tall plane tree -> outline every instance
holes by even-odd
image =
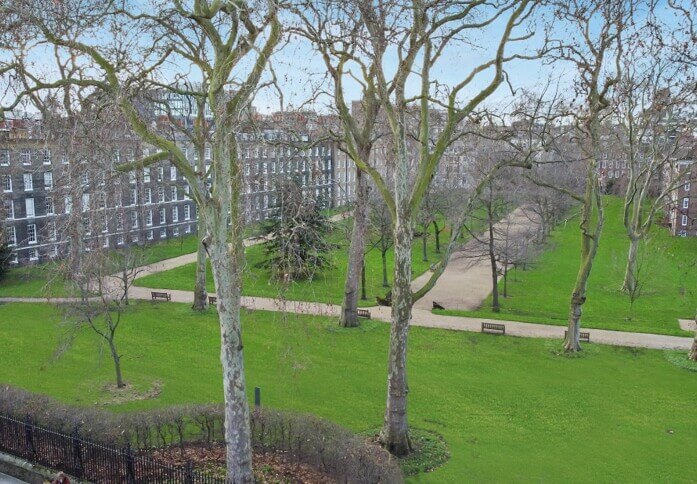
[[[78,58],[84,66],[79,75],[54,81],[48,76],[28,72],[25,62],[18,71],[18,63],[11,60],[0,72],[6,76],[19,74],[27,81],[14,103],[33,93],[70,84],[90,87],[108,97],[121,111],[135,133],[146,143],[155,148],[155,153],[138,160],[117,166],[122,171],[140,169],[167,159],[188,181],[192,198],[197,204],[199,218],[204,220],[207,233],[203,240],[212,268],[218,299],[225,408],[225,438],[227,446],[227,480],[231,482],[249,482],[253,481],[249,410],[246,391],[240,317],[242,274],[244,264],[243,217],[240,201],[243,190],[243,174],[236,136],[254,95],[259,88],[270,57],[280,42],[281,30],[277,4],[271,0],[210,1],[102,2],[86,0],[19,0],[0,3],[0,16],[7,20],[6,24],[20,24],[35,39],[29,50],[13,50],[14,56],[30,58],[47,47]],[[210,188],[200,180],[206,175],[195,170],[177,143],[153,127],[150,114],[143,111],[139,96],[144,81],[151,86],[151,79],[170,79],[189,75],[197,70],[207,73],[208,82],[199,89],[175,89],[176,81],[167,87],[182,96],[205,98],[212,114],[213,126]]]
[[[304,29],[311,32],[310,38],[324,61],[333,85],[333,101],[342,123],[344,141],[355,165],[369,175],[391,212],[394,243],[394,262],[390,343],[388,362],[387,402],[380,440],[389,451],[397,455],[405,455],[411,451],[407,413],[407,358],[408,332],[413,302],[433,286],[435,280],[416,295],[411,290],[411,252],[417,215],[425,193],[445,151],[452,142],[457,128],[504,81],[504,64],[518,55],[506,55],[506,47],[511,41],[526,39],[527,35],[516,37],[514,33],[531,14],[535,3],[529,0],[491,3],[479,0],[455,1],[438,0],[430,2],[398,0],[377,3],[363,0],[300,2],[296,10]],[[479,35],[486,26],[503,23],[496,48],[490,59],[461,74],[460,79],[442,96],[430,74],[446,61],[444,54],[459,45],[463,37]],[[347,101],[347,91],[357,84],[364,103],[378,104],[385,121],[390,142],[390,180],[375,161],[359,154],[356,126],[358,122]],[[444,115],[438,134],[431,139],[430,112],[437,107],[442,107]],[[472,81],[479,78],[479,74],[490,74],[482,89],[475,89]],[[388,56],[396,57],[397,65],[393,70],[386,61]],[[407,90],[412,83],[418,86],[413,97]],[[468,89],[474,89],[473,96],[465,96]],[[409,140],[409,132],[414,133],[414,143]],[[443,270],[434,273],[436,280]]]
[[[598,248],[604,222],[604,212],[598,175],[599,162],[603,148],[602,129],[603,120],[608,116],[611,105],[609,98],[621,75],[621,58],[624,41],[623,36],[630,27],[635,13],[635,3],[622,0],[576,0],[569,2],[555,2],[555,14],[563,31],[563,37],[551,52],[556,60],[567,61],[576,68],[575,84],[578,104],[574,103],[569,112],[576,128],[574,138],[586,169],[584,193],[580,195],[570,193],[581,205],[579,225],[581,240],[580,264],[570,300],[567,335],[564,342],[564,351],[576,352],[581,350],[579,341],[582,309],[587,297],[587,285]]]

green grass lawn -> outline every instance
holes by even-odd
[[[692,462],[696,441],[697,404],[697,373],[676,367],[660,351],[589,345],[579,358],[558,356],[559,341],[504,337],[413,327],[410,334],[409,366],[410,388],[410,420],[413,426],[441,432],[448,444],[452,458],[441,469],[416,477],[413,482],[691,482],[694,478]],[[258,312],[244,314],[244,337],[248,387],[261,386],[263,405],[317,414],[359,432],[379,426],[383,416],[389,326],[369,320],[356,329],[341,329],[325,318]],[[118,336],[125,379],[144,391],[158,380],[163,384],[159,398],[109,407],[121,411],[192,402],[216,402],[222,399],[218,325],[214,310],[202,315],[194,314],[186,305],[141,303],[125,320]],[[48,394],[66,402],[88,405],[104,400],[104,386],[112,380],[112,365],[107,353],[90,332],[79,333],[71,349],[56,361],[51,356],[60,338],[59,313],[52,305],[8,304],[0,306],[0,382]]]
[[[311,279],[292,283],[284,292],[281,286],[271,279],[269,269],[257,267],[259,263],[266,259],[263,244],[246,248],[246,269],[244,274],[243,291],[246,296],[277,297],[282,296],[290,300],[311,301],[338,304],[342,302],[350,239],[351,219],[337,223],[331,237],[332,242],[338,246],[330,255],[334,267],[315,273]],[[196,264],[192,263],[171,270],[145,276],[137,280],[135,285],[146,287],[179,290],[193,290]],[[380,251],[375,249],[368,252],[366,256],[366,285],[368,301],[360,301],[360,305],[365,306],[375,305],[375,297],[385,295],[389,289],[382,287],[382,265]],[[415,241],[412,252],[413,270],[414,278],[428,270],[431,264],[439,260],[440,254],[435,253],[435,240],[432,232],[427,242],[428,261],[423,261],[421,238]],[[388,277],[391,281],[393,262],[393,254],[391,250],[387,255]],[[213,279],[209,263],[207,280],[209,292],[214,292]],[[446,229],[441,235],[441,243],[443,247],[447,244],[449,233]]]
[[[621,219],[622,200],[615,197],[606,197],[606,220],[597,257],[592,270],[582,322],[583,327],[679,335],[692,335],[679,329],[677,318],[692,319],[697,311],[697,266],[690,266],[697,258],[697,238],[671,237],[666,228],[655,226],[642,250],[640,279],[643,285],[642,293],[630,309],[630,298],[620,290],[624,274],[628,242]],[[490,311],[491,298],[486,299],[479,311],[444,311],[443,314],[462,315],[561,325],[566,325],[570,295],[578,269],[580,254],[580,238],[578,226],[574,219],[556,229],[551,235],[547,249],[531,269],[509,274],[509,298],[501,299],[502,308],[499,314]],[[502,291],[503,281],[498,287]]]

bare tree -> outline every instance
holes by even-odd
[[[333,100],[342,122],[345,143],[357,166],[370,175],[377,190],[382,196],[392,215],[395,259],[392,294],[392,319],[388,365],[387,404],[380,439],[389,452],[399,455],[409,454],[411,447],[408,430],[406,361],[409,323],[414,296],[411,291],[411,252],[415,220],[432,177],[459,124],[504,81],[503,66],[506,61],[519,56],[505,54],[506,44],[515,39],[513,33],[531,14],[533,2],[506,2],[492,6],[479,1],[465,2],[438,1],[429,3],[400,1],[379,3],[356,0],[348,2],[301,2],[297,10],[305,25],[320,26],[312,40],[321,53],[333,85]],[[501,37],[492,59],[476,67],[439,99],[431,73],[445,50],[458,44],[462,37],[506,16]],[[346,102],[345,82],[358,82],[363,102],[378,103],[385,117],[390,141],[390,184],[375,162],[358,155],[355,127],[356,121]],[[491,69],[494,77],[471,97],[463,101],[464,91],[478,74]],[[435,105],[444,107],[442,129],[431,143],[430,115]],[[390,70],[383,62],[385,53],[393,48],[399,60],[396,70]],[[409,97],[406,83],[414,77],[419,87],[417,96]],[[416,148],[411,151],[408,132],[416,133]],[[350,38],[349,42],[323,40],[337,38],[336,31]]]
[[[40,0],[24,0],[2,5],[2,16],[24,26],[42,47],[47,45],[66,56],[72,56],[82,63],[80,75],[54,81],[29,73],[26,62],[17,62],[17,58],[31,55],[33,51],[13,51],[15,58],[4,71],[13,74],[20,73],[28,82],[17,97],[18,101],[33,93],[70,84],[89,87],[104,94],[120,109],[132,129],[143,141],[156,149],[154,154],[117,166],[124,171],[144,168],[167,159],[187,180],[207,232],[203,242],[211,262],[218,300],[225,407],[225,434],[227,446],[227,479],[232,482],[252,482],[249,408],[246,393],[240,319],[241,277],[244,265],[243,220],[240,201],[244,184],[236,134],[248,111],[251,99],[263,84],[261,80],[270,57],[280,42],[281,28],[276,2],[263,0],[231,2],[198,1],[185,4],[177,1],[139,4],[80,1],[48,2]],[[142,112],[138,96],[142,87],[153,87],[160,83],[179,95],[206,99],[215,129],[212,137],[211,188],[200,182],[207,176],[193,168],[179,145],[152,127],[148,113]],[[177,89],[176,79],[193,70],[207,73],[208,83],[195,90]],[[106,25],[111,36],[105,40],[103,33]],[[175,81],[167,83],[160,81],[166,76]]]
[[[567,335],[563,345],[566,352],[580,352],[579,337],[582,309],[586,299],[587,284],[597,252],[604,223],[604,211],[597,171],[602,148],[602,135],[601,126],[610,106],[609,97],[614,86],[619,82],[621,74],[621,57],[624,45],[623,37],[633,21],[635,2],[588,0],[575,0],[571,2],[555,2],[555,17],[569,30],[565,32],[565,38],[552,51],[552,55],[558,60],[569,62],[577,69],[576,85],[577,95],[582,102],[570,112],[575,123],[578,148],[586,165],[585,189],[582,196],[570,193],[581,205],[580,223],[581,241],[581,258],[579,270],[571,295]]]

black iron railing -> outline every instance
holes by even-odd
[[[122,482],[130,484],[147,483],[223,484],[224,480],[194,470],[190,462],[182,467],[169,466],[155,461],[128,447],[122,448],[112,447],[100,444],[81,438],[77,429],[70,435],[37,426],[27,416],[23,421],[0,415],[0,451],[22,458],[36,464],[67,473],[81,479],[97,483],[113,483]]]

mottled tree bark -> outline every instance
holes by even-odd
[[[407,379],[407,345],[412,303],[411,282],[411,249],[413,237],[412,221],[408,217],[398,215],[394,231],[394,276],[392,290],[392,317],[388,363],[387,402],[383,428],[380,435],[381,441],[387,450],[394,455],[400,456],[408,454],[411,450],[411,444],[408,432],[407,403],[408,386]]]
[[[435,242],[436,246],[435,251],[436,253],[440,254],[441,250],[440,245],[440,230],[437,221],[434,219],[432,222],[434,229]]]
[[[427,263],[428,259],[427,243],[428,237],[428,226],[431,224],[424,224],[423,228],[422,241],[422,260]]]
[[[120,362],[120,354],[119,356],[114,340],[113,333],[108,341],[112,358],[114,362],[115,371],[117,387],[122,389],[125,385],[123,380]]]
[[[629,236],[630,244],[628,252],[626,269],[622,286],[622,290],[627,293],[632,295],[636,293],[638,281],[638,262],[637,260],[640,237]]]
[[[367,211],[368,187],[366,175],[360,170],[356,168],[356,199],[354,211],[354,220],[345,283],[340,322],[341,327],[355,327],[359,325],[359,320],[357,314],[359,294],[359,280],[361,276],[365,249],[367,224]]]
[[[386,288],[390,286],[388,277],[387,260],[387,250],[382,250],[381,253],[382,265],[382,269],[383,279],[382,286]]]
[[[198,228],[198,245],[196,269],[196,273],[194,293],[194,302],[192,308],[197,311],[205,311],[208,307],[208,295],[206,286],[207,282],[207,254],[203,239],[206,237],[206,232],[204,228],[204,224],[199,221]]]
[[[488,255],[490,260],[492,284],[492,311],[497,313],[500,312],[500,308],[498,286],[498,270],[496,258],[494,226],[493,214],[491,210],[491,204],[489,205],[488,220],[488,231],[489,235],[488,239]]]

